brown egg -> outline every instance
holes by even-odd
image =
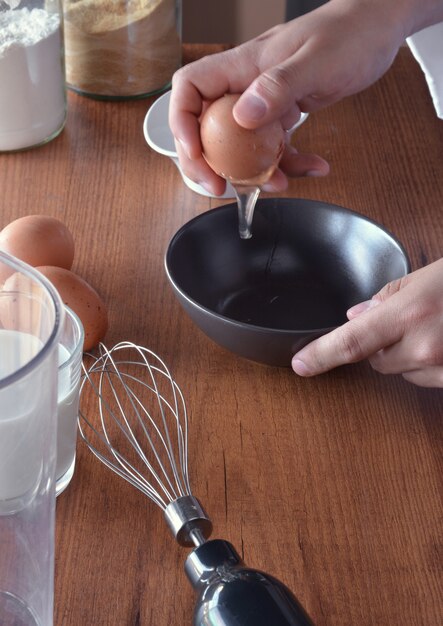
[[[212,169],[219,175],[235,184],[249,184],[261,185],[269,179],[277,167],[284,148],[284,130],[278,121],[272,123],[258,129],[246,129],[237,124],[232,113],[233,106],[240,96],[239,94],[228,94],[211,103],[203,115],[201,121],[200,132],[204,157]]]
[[[0,233],[0,249],[16,257],[32,266],[51,265],[71,269],[74,257],[74,243],[73,236],[64,223],[53,217],[42,215],[29,215],[17,219],[7,225]]]
[[[104,337],[107,331],[108,325],[108,320],[107,311],[105,305],[100,297],[93,287],[89,285],[86,281],[71,271],[66,269],[52,266],[40,266],[35,268],[42,273],[54,286],[58,291],[63,302],[77,314],[83,325],[85,334],[84,345],[84,350],[87,351],[99,343]]]

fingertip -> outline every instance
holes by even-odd
[[[225,191],[226,187],[226,181],[218,177],[217,180],[209,181],[204,181],[203,185],[204,185],[207,191],[218,197],[222,196]]]
[[[308,177],[319,178],[327,176],[329,173],[329,166],[326,171],[325,169],[321,167],[322,168],[316,169],[311,169],[306,172],[306,176]]]
[[[298,357],[294,356],[291,363],[292,368],[294,372],[300,376],[305,377],[310,376],[312,372],[306,363]]]
[[[324,177],[330,174],[330,166],[328,162],[324,159],[318,155],[313,154],[309,155],[311,160],[311,166],[306,175],[313,177]]]
[[[205,167],[203,170],[198,172],[198,175],[194,174],[192,177],[187,174],[189,178],[199,185],[204,188],[209,195],[217,197],[222,196],[225,191],[226,187],[226,181],[211,171],[208,172]]]
[[[350,320],[355,318],[377,305],[379,301],[375,299],[371,299],[359,303],[350,308],[346,313],[348,319]]]
[[[299,177],[303,176],[314,177],[323,177],[328,175],[330,171],[329,163],[321,157],[315,154],[310,154],[298,153],[294,146],[288,145],[285,149],[283,156],[280,162],[280,167],[288,177]]]
[[[285,191],[288,187],[288,180],[284,173],[279,169],[277,169],[272,176],[271,179],[261,186],[261,190],[265,192],[272,193]]]

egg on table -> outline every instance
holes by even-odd
[[[205,111],[200,121],[200,133],[204,157],[211,168],[219,175],[234,184],[241,185],[260,185],[269,180],[277,167],[283,152],[285,143],[285,135],[283,127],[278,120],[257,129],[245,129],[235,121],[232,110],[241,94],[227,94],[212,102]]]
[[[56,218],[44,215],[28,215],[17,219],[9,223],[0,233],[0,249],[16,257],[34,267],[44,265],[59,266],[70,270],[73,264],[75,248],[73,236],[65,224]]]
[[[44,215],[29,215],[17,219],[5,226],[0,233],[0,249],[36,268],[52,283],[64,303],[77,314],[84,328],[84,351],[89,350],[100,342],[105,336],[108,326],[108,317],[105,305],[96,290],[77,274],[71,271],[75,250],[73,236],[65,224],[56,218]],[[29,332],[36,332],[34,327],[39,321],[29,308],[19,306],[19,301],[14,298],[0,298],[0,325],[6,328],[29,328]],[[25,275],[17,272],[11,267],[0,264],[0,291],[9,294],[22,291],[28,292],[30,288],[30,279]]]
[[[55,287],[64,303],[77,314],[81,321],[84,329],[84,351],[89,350],[98,344],[104,337],[108,328],[108,317],[106,307],[103,301],[95,289],[82,278],[73,272],[64,268],[49,266],[38,266],[36,269],[42,273]]]

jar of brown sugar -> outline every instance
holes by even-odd
[[[181,65],[181,0],[64,0],[64,23],[66,78],[68,87],[82,94],[100,99],[113,100],[140,98],[159,93],[169,86],[174,72]]]

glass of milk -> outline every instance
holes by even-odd
[[[84,331],[81,321],[72,310],[65,306],[65,318],[58,348],[59,359],[58,376],[57,439],[56,484],[56,492],[57,496],[65,490],[73,476],[75,465],[80,382],[84,335]]]
[[[58,294],[49,282],[32,268],[0,250],[0,624],[17,624],[25,626],[53,626],[54,541],[58,358],[59,346],[65,313],[63,305]]]

